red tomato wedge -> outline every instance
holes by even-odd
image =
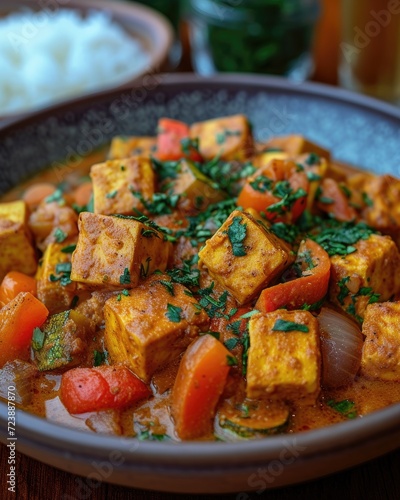
[[[175,161],[186,157],[194,161],[202,161],[202,158],[200,154],[190,143],[190,127],[186,124],[180,121],[167,118],[161,118],[158,123],[157,146],[157,158],[163,161]],[[184,140],[188,141],[188,146],[185,148]]]
[[[245,209],[251,208],[263,213],[268,220],[272,222],[284,222],[288,223],[295,222],[303,212],[306,207],[309,187],[309,182],[306,175],[303,171],[299,171],[297,166],[293,161],[279,160],[273,160],[267,165],[258,170],[248,179],[238,197],[237,204]]]
[[[323,211],[332,215],[339,221],[351,221],[356,219],[356,210],[350,205],[349,200],[336,181],[330,178],[325,178],[322,182],[319,196],[318,197],[319,200],[317,204],[318,208]]]
[[[212,420],[215,415],[216,406],[225,386],[229,370],[228,362],[230,353],[223,344],[210,335],[205,335],[195,340],[189,347],[182,358],[173,389],[172,400],[172,413],[174,418],[176,432],[182,440],[194,439],[205,435],[212,431]]]
[[[327,293],[330,275],[330,260],[328,254],[322,247],[312,240],[308,239],[300,243],[297,259],[294,265],[294,269],[301,269],[301,276],[286,282],[267,288],[262,291],[256,304],[255,308],[262,312],[270,312],[280,308],[286,307],[291,310],[300,308],[306,304],[311,305],[321,300]]]
[[[3,302],[4,305],[12,300],[21,292],[29,292],[33,295],[36,295],[37,291],[37,283],[34,278],[22,273],[15,271],[10,271],[4,278],[0,286],[0,302]]]
[[[119,409],[127,407],[142,399],[147,398],[151,393],[148,387],[127,368],[124,366],[103,366],[92,368],[78,368],[72,369],[63,374],[61,382],[60,393],[61,400],[69,413],[74,414],[111,409]]]
[[[8,361],[12,361],[16,359],[28,360],[33,331],[36,327],[40,327],[44,323],[48,316],[49,312],[45,305],[36,298],[30,292],[21,292],[5,306],[0,311],[0,368]]]

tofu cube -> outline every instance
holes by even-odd
[[[362,352],[361,369],[363,375],[369,378],[391,381],[400,381],[400,332],[399,328],[400,308],[400,302],[386,302],[382,303],[370,304],[366,309],[362,332],[366,337]]]
[[[0,203],[0,282],[9,271],[16,270],[29,275],[33,275],[36,271],[37,267],[37,262],[35,249],[33,243],[31,234],[28,227],[28,210],[24,201],[17,201],[6,203]]]
[[[76,282],[65,284],[63,277],[68,277],[68,268],[71,264],[72,252],[64,252],[77,242],[74,238],[73,240],[67,240],[62,243],[51,243],[47,246],[36,275],[37,283],[37,298],[44,303],[52,315],[69,309],[76,293]]]
[[[79,221],[79,237],[76,249],[72,257],[72,265],[71,280],[95,286],[115,286],[125,288],[132,288],[138,285],[140,279],[145,278],[156,270],[165,271],[171,249],[171,243],[165,240],[161,233],[134,219],[96,214],[85,212],[80,214]]]
[[[307,404],[315,404],[320,388],[320,350],[318,321],[309,311],[290,311],[278,310],[264,314],[256,314],[249,321],[250,346],[248,356],[246,393],[248,398],[264,398],[278,400],[301,401]]]
[[[144,207],[138,197],[134,196],[133,192],[139,192],[145,200],[151,199],[154,193],[154,188],[155,178],[150,159],[144,158],[131,158],[112,160],[92,166],[90,174],[93,184],[94,212],[105,215],[116,214],[134,214],[136,209],[140,211],[144,211]]]
[[[203,248],[199,253],[199,265],[207,268],[210,275],[235,297],[239,304],[243,304],[252,300],[293,262],[294,258],[288,246],[269,231],[267,227],[261,224],[249,213],[235,210],[215,234],[208,240]]]
[[[354,317],[361,321],[364,316],[367,305],[372,301],[386,301],[400,291],[400,274],[398,270],[400,266],[400,255],[397,246],[390,237],[376,234],[372,234],[367,240],[360,240],[354,245],[356,251],[344,256],[336,255],[331,257],[331,273],[329,289],[329,297],[332,302]]]
[[[180,163],[180,172],[176,179],[172,185],[172,190],[174,194],[180,194],[180,199],[179,208],[186,211],[199,210],[205,210],[209,204],[217,203],[226,197],[224,193],[218,189],[212,181],[198,170],[192,162],[183,159]]]
[[[330,159],[330,152],[324,148],[300,135],[289,135],[285,136],[280,136],[272,137],[264,146],[265,149],[276,149],[288,153],[291,157],[306,153],[313,153],[324,158],[329,161]]]
[[[119,159],[124,159],[130,157],[149,157],[155,153],[157,149],[157,141],[155,137],[116,136],[112,140],[108,156],[110,160]]]
[[[124,363],[141,379],[148,382],[155,371],[177,358],[198,334],[208,330],[209,319],[205,311],[200,308],[196,300],[186,294],[188,290],[181,284],[171,284],[173,295],[165,284],[169,280],[169,276],[159,275],[152,277],[132,291],[130,296],[113,297],[106,302],[104,310],[105,318],[105,344],[113,363]]]
[[[199,150],[204,159],[210,160],[217,156],[226,161],[235,160],[244,161],[252,156],[254,149],[253,139],[247,118],[243,115],[234,115],[227,117],[220,118],[194,123],[190,129],[190,137],[194,139],[199,138]]]

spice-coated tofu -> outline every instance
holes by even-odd
[[[205,311],[200,308],[196,300],[187,294],[188,290],[180,284],[172,284],[166,275],[158,275],[151,278],[132,291],[130,296],[121,295],[110,299],[106,302],[104,310],[105,318],[105,344],[113,363],[125,363],[141,379],[148,382],[155,371],[178,357],[198,334],[208,330],[209,319]]]
[[[266,287],[292,263],[294,258],[286,243],[280,240],[248,213],[235,210],[215,234],[212,238],[208,240],[203,248],[199,253],[200,264],[208,269],[209,274],[232,294],[241,305],[248,302],[256,297],[262,289]]]
[[[354,245],[356,251],[344,256],[336,255],[331,257],[331,273],[329,291],[330,300],[348,313],[359,319],[363,318],[368,303],[387,300],[400,291],[400,255],[395,243],[390,237],[373,234],[366,240],[361,239]]]
[[[264,149],[276,149],[288,153],[291,157],[306,153],[313,153],[324,158],[329,161],[330,157],[330,152],[324,148],[310,141],[303,136],[299,135],[289,135],[285,136],[279,136],[273,137],[264,145]]]
[[[400,381],[400,331],[399,327],[400,307],[400,302],[386,302],[377,304],[370,304],[366,309],[362,331],[366,338],[363,347],[361,364],[362,374],[370,378],[393,381]]]
[[[110,160],[106,162],[92,166],[90,174],[93,182],[94,212],[107,215],[114,214],[131,214],[135,213],[135,208],[140,211],[144,210],[142,203],[133,193],[140,193],[145,200],[151,199],[154,193],[154,185],[155,179],[150,159],[144,158],[132,158],[117,160]]]
[[[376,176],[371,178],[365,183],[363,191],[364,195],[364,200],[368,201],[363,211],[363,216],[367,223],[385,234],[390,234],[395,241],[400,247],[400,180],[388,175]]]
[[[35,273],[37,268],[37,261],[34,247],[32,243],[32,237],[28,227],[28,218],[27,207],[24,201],[14,201],[16,202],[0,203],[0,282],[8,272],[12,270],[17,270],[26,274],[31,275]]]
[[[179,208],[185,210],[202,209],[206,209],[208,205],[222,200],[225,196],[212,181],[199,171],[193,163],[183,159],[180,163],[180,173],[174,181],[172,185],[172,190],[174,194],[180,195],[180,199]]]
[[[320,352],[318,323],[315,317],[307,311],[290,311],[278,310],[264,314],[256,314],[249,321],[250,346],[248,354],[247,377],[247,397],[286,400],[301,400],[306,403],[314,404],[320,389]]]
[[[171,249],[171,243],[164,240],[163,235],[157,231],[133,219],[95,214],[85,212],[80,214],[79,223],[79,237],[76,249],[72,257],[72,265],[71,280],[97,286],[115,286],[129,288],[136,287],[140,279],[158,270],[165,270]]]
[[[155,153],[157,148],[157,141],[155,137],[146,137],[124,136],[117,136],[112,139],[108,156],[110,160],[119,159],[124,159],[130,157],[149,157]]]
[[[254,149],[253,139],[250,126],[247,118],[243,115],[234,115],[227,117],[219,118],[201,122],[195,123],[190,127],[190,136],[194,139],[199,138],[199,150],[204,159],[210,160],[217,156],[224,160],[238,160],[242,161],[251,157]]]
[[[72,249],[77,240],[67,240],[62,243],[50,243],[46,249],[36,275],[37,283],[37,296],[46,306],[52,315],[69,309],[76,292],[76,283],[70,282],[68,278],[70,272]]]

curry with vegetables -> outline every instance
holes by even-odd
[[[240,440],[311,429],[363,416],[378,409],[400,402],[400,202],[400,181],[388,175],[379,176],[334,163],[328,151],[299,135],[274,137],[264,143],[256,143],[246,116],[236,115],[189,125],[169,118],[159,119],[156,137],[115,137],[106,155],[100,152],[76,169],[66,169],[62,184],[51,182],[49,171],[7,195],[0,204],[0,396],[6,399],[8,386],[15,386],[17,407],[65,425],[93,432],[136,437],[143,440]]]

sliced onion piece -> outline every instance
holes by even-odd
[[[323,307],[317,318],[319,323],[320,329],[322,364],[322,386],[329,388],[333,388],[345,386],[352,383],[360,367],[363,342],[363,336],[359,327],[356,323],[349,318],[338,312],[329,308]]]

